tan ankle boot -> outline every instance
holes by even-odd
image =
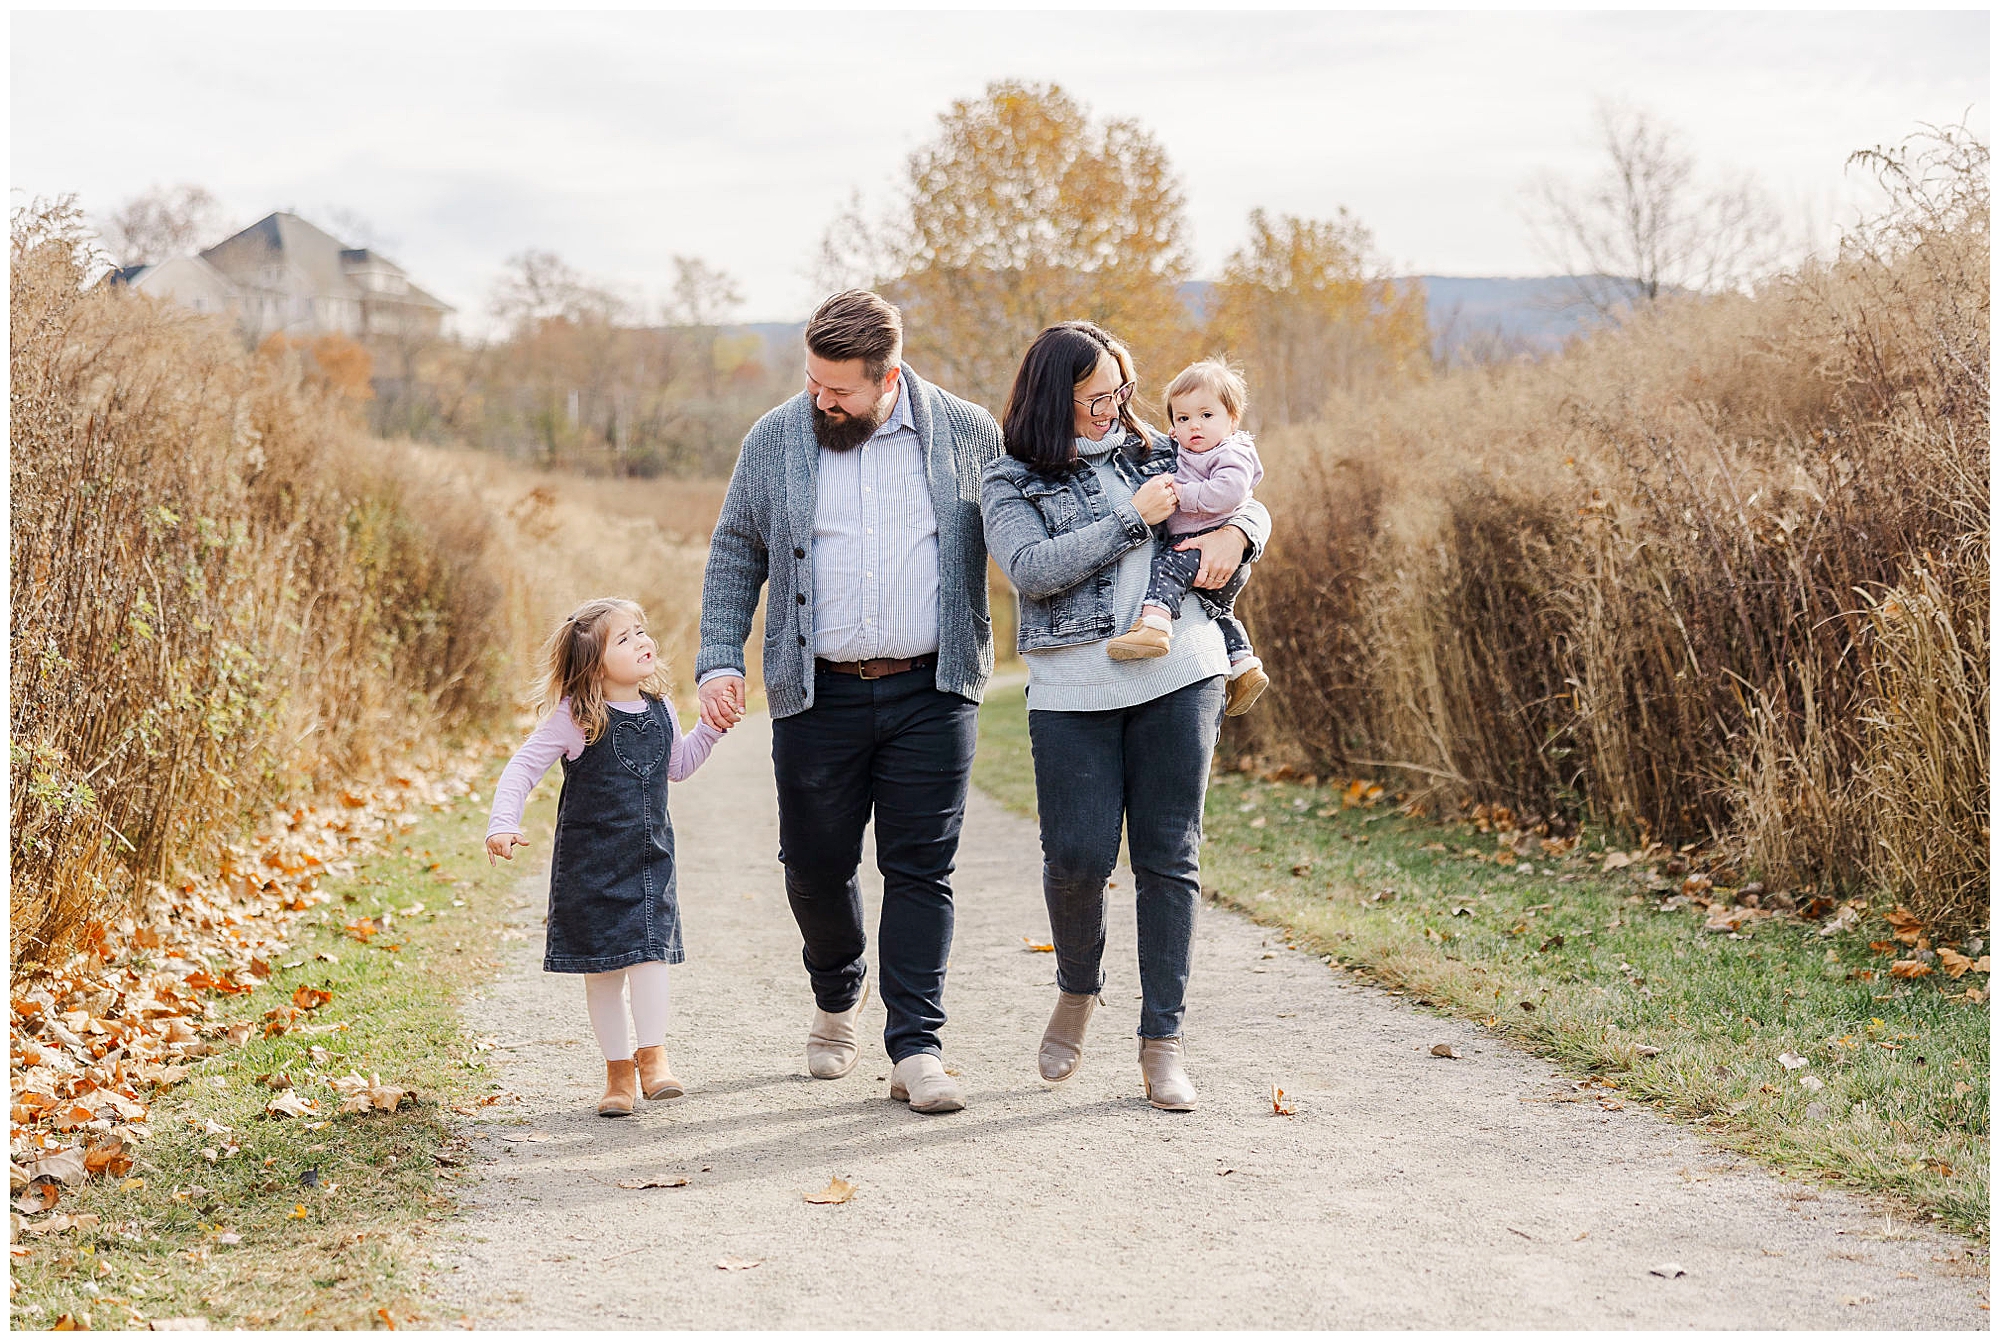
[[[635,1061],[627,1059],[606,1062],[606,1089],[597,1109],[599,1115],[609,1117],[627,1116],[633,1113],[637,1095],[637,1067]]]
[[[956,1081],[946,1073],[939,1058],[929,1053],[917,1053],[898,1062],[892,1067],[889,1097],[894,1101],[907,1102],[912,1111],[927,1114],[939,1114],[960,1111],[964,1106],[963,1091]]]
[[[1169,632],[1145,623],[1142,617],[1124,634],[1110,640],[1107,644],[1107,652],[1111,659],[1118,660],[1151,659],[1166,655],[1171,649],[1171,636]]]
[[[1042,1037],[1038,1058],[1038,1070],[1043,1079],[1053,1082],[1063,1081],[1073,1075],[1079,1065],[1086,1027],[1098,1001],[1096,994],[1075,994],[1059,991],[1058,1001]]]
[[[816,1008],[805,1051],[809,1074],[819,1079],[840,1079],[851,1072],[858,1058],[858,1020],[869,995],[870,984],[865,979],[861,992],[854,1005],[845,1011],[835,1013]]]
[[[1172,1111],[1190,1111],[1195,1107],[1196,1093],[1183,1065],[1182,1042],[1179,1038],[1151,1039],[1141,1038],[1140,1063],[1147,1097],[1154,1107]]]
[[[663,1044],[637,1048],[634,1059],[637,1069],[639,1090],[647,1100],[662,1100],[682,1097],[685,1092],[682,1082],[672,1074]]]

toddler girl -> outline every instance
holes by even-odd
[[[486,842],[489,858],[511,858],[513,848],[527,845],[519,825],[526,796],[559,757],[565,774],[555,827],[544,969],[549,972],[584,974],[589,1021],[606,1062],[606,1088],[597,1111],[607,1117],[631,1115],[638,1092],[650,1100],[680,1097],[685,1091],[666,1061],[667,965],[684,961],[676,897],[674,836],[667,813],[667,783],[684,780],[704,761],[721,733],[703,723],[682,736],[668,694],[666,678],[639,606],[625,599],[601,598],[586,602],[557,629],[544,648],[543,722],[506,766],[495,792]],[[631,1021],[640,1046],[634,1054],[627,1032],[623,990],[629,989]]]
[[[1235,716],[1248,712],[1269,682],[1233,606],[1249,577],[1251,564],[1244,561],[1224,586],[1214,591],[1191,587],[1200,566],[1200,551],[1175,549],[1182,540],[1220,528],[1248,500],[1264,473],[1251,437],[1237,429],[1247,402],[1247,389],[1240,375],[1223,362],[1203,360],[1184,369],[1167,387],[1166,406],[1170,430],[1179,450],[1174,481],[1179,507],[1164,523],[1165,537],[1156,542],[1148,591],[1140,616],[1130,631],[1109,641],[1108,654],[1119,661],[1163,656],[1170,650],[1172,624],[1191,588],[1221,630],[1229,660],[1226,715]]]

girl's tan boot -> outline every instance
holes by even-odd
[[[605,1093],[597,1108],[599,1115],[608,1117],[629,1116],[633,1112],[637,1097],[637,1065],[633,1059],[607,1060]]]
[[[683,1097],[685,1090],[682,1082],[672,1074],[663,1044],[637,1048],[634,1060],[637,1067],[639,1091],[649,1100],[659,1100]]]

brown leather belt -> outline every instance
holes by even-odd
[[[816,657],[818,667],[833,672],[857,676],[865,681],[902,673],[932,664],[934,657],[927,655],[910,659],[880,658],[854,662],[836,662]]]

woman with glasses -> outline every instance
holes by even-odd
[[[1044,1080],[1065,1081],[1080,1065],[1086,1028],[1103,986],[1107,886],[1126,830],[1136,885],[1139,976],[1144,999],[1138,1029],[1144,1090],[1155,1108],[1192,1110],[1196,1093],[1185,1069],[1181,1036],[1199,884],[1201,820],[1209,765],[1225,704],[1228,661],[1222,636],[1198,600],[1187,599],[1170,653],[1153,659],[1113,661],[1104,644],[1135,621],[1147,591],[1153,526],[1175,511],[1175,444],[1134,415],[1135,371],[1129,351],[1107,332],[1087,322],[1066,322],[1040,332],[1022,359],[1001,424],[1008,455],[987,466],[981,485],[987,547],[1017,590],[1020,608],[1018,647],[1029,670],[1028,709],[1044,858],[1044,885],[1057,961],[1058,1000],[1041,1043],[1038,1065]],[[1269,515],[1254,499],[1222,526],[1181,546],[1201,551],[1196,587],[1220,588],[1243,560],[1257,558],[1268,535]]]

